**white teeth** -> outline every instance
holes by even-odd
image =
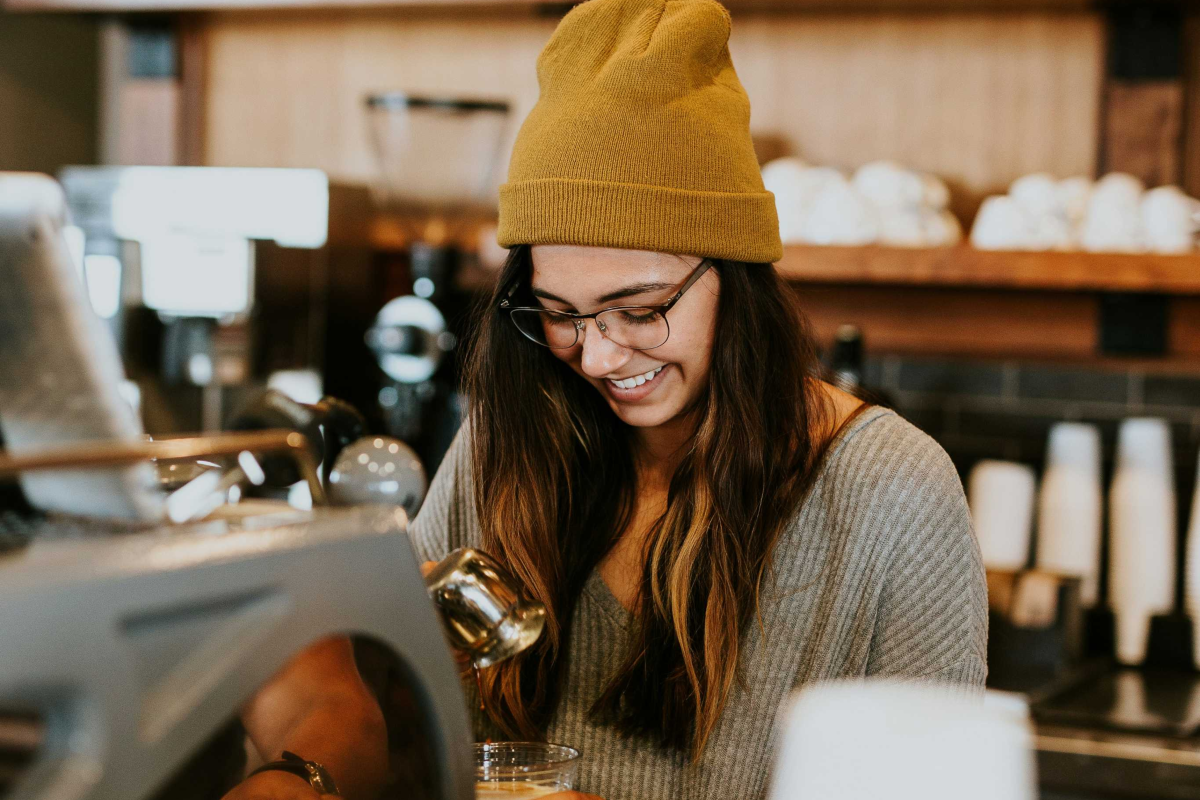
[[[631,389],[653,379],[663,369],[663,365],[646,373],[622,380],[611,380],[610,382],[617,387],[627,389]]]

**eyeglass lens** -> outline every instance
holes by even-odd
[[[646,307],[615,308],[603,312],[596,316],[597,325],[605,337],[622,346],[640,350],[652,349],[665,343],[669,335],[669,328],[666,318],[656,309]],[[548,311],[521,309],[511,312],[512,320],[524,335],[534,341],[554,349],[566,349],[574,346],[578,342],[579,331],[576,318]]]

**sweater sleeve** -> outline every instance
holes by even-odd
[[[917,457],[910,462],[908,502],[884,577],[867,667],[868,675],[936,681],[981,690],[986,677],[987,615],[986,579],[960,479],[947,454],[931,439],[912,428],[912,446]]]
[[[453,549],[477,544],[479,524],[474,504],[469,434],[466,425],[459,431],[440,465],[422,505],[409,527],[409,536],[419,561],[439,561]]]

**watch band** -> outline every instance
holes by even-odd
[[[341,796],[332,777],[326,769],[318,762],[306,760],[300,756],[288,751],[283,751],[281,760],[273,761],[265,764],[252,771],[248,777],[264,772],[275,770],[291,773],[307,781],[318,794],[325,795]]]

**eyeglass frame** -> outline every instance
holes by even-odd
[[[531,306],[511,306],[510,300],[520,287],[516,284],[509,290],[499,304],[500,311],[509,313],[509,318],[516,311],[530,311],[558,315],[572,319],[575,330],[575,339],[572,344],[564,347],[552,347],[546,343],[538,341],[528,334],[514,321],[514,327],[527,339],[548,349],[561,350],[571,349],[579,344],[579,333],[584,329],[586,320],[595,319],[602,336],[607,329],[597,317],[608,312],[635,309],[649,309],[660,313],[667,325],[667,338],[661,343],[650,348],[636,348],[616,342],[619,346],[643,352],[661,347],[670,339],[670,325],[667,314],[678,302],[682,297],[713,265],[710,259],[704,258],[685,280],[677,291],[662,304],[646,304],[608,307],[593,313],[585,314]]]

